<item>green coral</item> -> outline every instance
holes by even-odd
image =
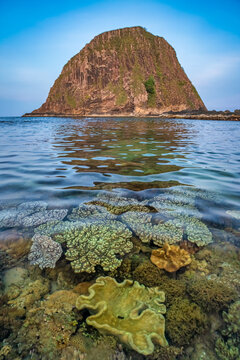
[[[161,196],[155,197],[149,204],[156,209],[163,218],[167,218],[172,219],[172,226],[176,226],[178,228],[182,228],[187,237],[188,241],[195,243],[198,247],[204,246],[212,242],[212,234],[207,227],[202,221],[197,218],[200,214],[194,205],[195,201],[195,193],[186,200],[182,199],[182,195],[178,197],[171,193],[171,190],[170,192]]]
[[[121,217],[122,221],[126,223],[144,243],[148,243],[152,240],[156,245],[160,246],[167,242],[171,244],[181,241],[183,232],[181,227],[176,224],[170,220],[162,224],[155,224],[157,225],[152,224],[152,215],[147,213],[143,213],[132,211],[124,213]]]
[[[223,312],[222,316],[224,321],[225,327],[221,332],[221,336],[216,340],[215,350],[220,360],[240,360],[240,302],[239,300],[230,305],[228,312]]]
[[[148,212],[150,211],[148,207],[143,204],[132,198],[127,198],[123,196],[117,194],[113,192],[102,192],[98,194],[97,198],[88,203],[91,204],[96,205],[104,207],[110,212],[113,214],[118,215],[123,213],[127,211],[139,211]]]
[[[48,236],[52,236],[58,234],[60,234],[72,229],[78,228],[82,226],[83,222],[77,221],[73,222],[67,221],[50,221],[35,228],[34,230],[35,234],[45,235]]]
[[[95,205],[91,205],[81,204],[78,208],[74,208],[71,213],[68,217],[69,220],[74,221],[81,221],[85,219],[85,220],[90,218],[95,219],[106,219],[104,220],[114,219],[115,217],[114,215],[110,213],[103,207]]]
[[[132,233],[125,225],[115,220],[108,220],[106,221],[96,221],[83,223],[81,227],[73,228],[55,237],[55,240],[66,244],[68,249],[66,253],[66,258],[71,261],[71,265],[75,272],[86,272],[90,273],[95,271],[95,265],[101,265],[105,271],[112,271],[121,265],[122,260],[118,258],[119,255],[123,255],[131,251],[133,245],[131,241]]]
[[[188,345],[193,337],[197,334],[201,334],[207,326],[207,316],[204,314],[199,306],[185,298],[178,298],[170,307],[167,312],[166,319],[166,331],[169,337],[173,343],[179,346]]]
[[[82,295],[77,299],[76,306],[79,310],[87,308],[92,315],[87,318],[87,323],[92,326],[98,329],[101,333],[113,335],[119,338],[119,340],[138,352],[144,355],[150,355],[154,350],[154,346],[153,342],[162,346],[166,346],[167,342],[164,335],[165,327],[165,322],[163,314],[167,311],[163,303],[165,298],[164,293],[157,288],[148,288],[130,280],[125,280],[121,283],[117,283],[114,278],[108,277],[99,277],[96,281],[89,289],[89,296]]]
[[[229,284],[223,282],[216,279],[212,280],[201,276],[193,276],[187,283],[187,291],[194,302],[195,302],[205,310],[210,312],[211,311],[218,311],[228,307],[228,304],[235,300],[237,296],[236,290]]]

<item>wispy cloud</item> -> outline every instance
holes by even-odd
[[[197,84],[201,86],[208,85],[213,82],[219,81],[226,78],[226,77],[231,76],[240,72],[240,55],[228,55],[218,55],[212,59],[211,57],[207,58],[201,72],[195,74],[194,78]]]

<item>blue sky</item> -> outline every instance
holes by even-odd
[[[208,109],[232,109],[240,108],[240,28],[239,24],[240,0],[217,1],[213,0],[190,1],[166,0],[161,1],[153,0],[143,1],[127,0],[107,1],[45,0],[37,1],[15,0],[11,1],[0,0],[0,116],[8,116],[21,115],[38,107],[45,101],[50,88],[62,69],[63,65],[97,34],[105,31],[123,27],[141,25],[154,34],[162,36],[175,48],[179,60],[189,77],[199,92]]]

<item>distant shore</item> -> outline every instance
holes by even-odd
[[[196,111],[189,111],[187,112],[171,112],[159,114],[149,113],[148,115],[120,113],[116,114],[109,113],[101,114],[60,114],[48,113],[38,114],[26,113],[21,117],[70,117],[75,118],[96,117],[133,117],[137,118],[142,117],[146,118],[147,117],[151,118],[182,119],[190,119],[205,120],[236,121],[240,121],[240,110],[239,112],[217,111],[200,112]]]

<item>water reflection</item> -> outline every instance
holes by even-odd
[[[130,119],[119,120],[107,119],[98,119],[94,120],[73,123],[66,130],[66,124],[62,124],[57,131],[54,146],[58,151],[58,156],[61,160],[63,164],[72,166],[76,172],[94,172],[107,173],[130,176],[143,176],[178,171],[183,168],[178,164],[177,159],[184,156],[180,155],[177,150],[189,136],[189,130],[186,125],[182,123],[162,122],[158,120],[140,119],[136,120]],[[164,157],[163,161],[159,162]]]

